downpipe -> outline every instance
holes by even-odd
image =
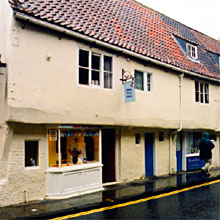
[[[173,141],[175,136],[178,132],[182,131],[183,126],[181,125],[183,124],[182,121],[182,93],[183,79],[184,75],[183,73],[179,75],[179,98],[180,102],[179,109],[179,128],[175,131],[171,132],[169,138],[169,142],[170,158],[169,169],[169,173],[172,174],[176,173],[176,169],[174,168],[172,164],[173,162]]]

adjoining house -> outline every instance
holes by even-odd
[[[216,139],[216,145],[213,151],[213,167],[219,167],[220,107],[220,42],[182,24],[132,0],[34,0],[0,0],[0,52],[1,56],[0,71],[0,106],[0,207],[34,200],[49,199],[60,199],[101,190],[105,184],[130,181],[151,176],[158,176],[197,169],[203,165],[199,158],[198,143],[203,131],[208,131],[212,139]]]

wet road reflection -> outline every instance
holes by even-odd
[[[126,207],[117,208],[88,215],[82,216],[75,218],[67,218],[70,219],[133,219],[177,219],[220,219],[220,183],[216,183],[211,185],[205,186],[176,194],[169,196],[151,200],[132,205],[124,206]]]

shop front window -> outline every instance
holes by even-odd
[[[199,144],[200,140],[202,137],[202,132],[195,132],[191,133],[188,133],[187,138],[188,136],[187,141],[186,154],[192,154],[199,153]]]
[[[61,166],[61,167],[81,164],[99,162],[99,131],[82,131],[64,130],[60,130],[55,130],[49,131],[48,137],[49,153],[49,167],[57,167]]]

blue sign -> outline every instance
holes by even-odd
[[[124,89],[125,103],[131,102],[135,102],[135,95],[134,82],[132,81],[128,81],[130,82],[125,82],[124,85]]]
[[[200,160],[200,157],[198,156],[194,156],[192,157],[187,157],[187,170],[193,170],[200,169],[203,165],[204,167],[204,161]]]

